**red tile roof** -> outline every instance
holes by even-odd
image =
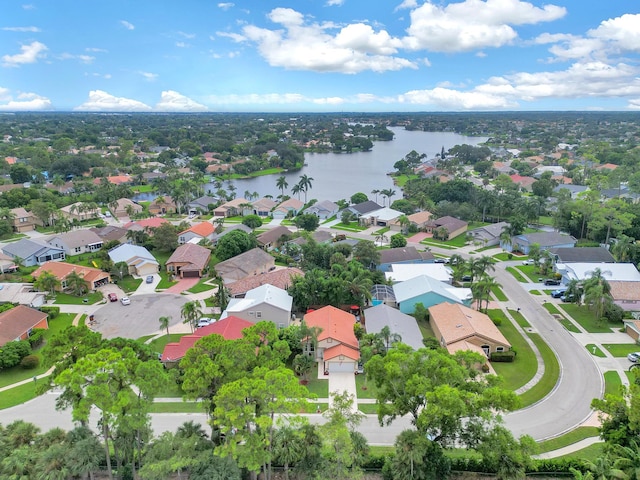
[[[194,346],[198,340],[208,335],[217,334],[228,340],[235,340],[243,337],[242,331],[246,328],[251,327],[253,323],[235,316],[230,316],[205,327],[199,328],[192,334],[183,336],[178,343],[168,343],[163,351],[161,359],[162,362],[174,362],[179,360],[184,357],[188,349]]]
[[[212,223],[206,222],[202,222],[192,226],[188,229],[179,233],[183,234],[187,232],[192,232],[202,237],[207,237],[213,233],[215,229]]]
[[[332,359],[337,358],[341,355],[348,358],[356,361],[360,359],[359,351],[345,344],[341,344],[324,350],[323,357],[324,361],[328,361]]]
[[[0,313],[0,346],[1,346],[20,337],[47,318],[47,314],[35,309],[23,305],[19,305],[4,312]]]
[[[304,319],[308,327],[318,327],[322,330],[318,336],[318,342],[330,338],[353,348],[358,349],[358,342],[354,333],[355,316],[349,313],[332,306],[325,306],[325,307],[305,315]]]

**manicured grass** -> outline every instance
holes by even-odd
[[[461,247],[465,246],[467,242],[466,233],[463,233],[451,239],[444,241],[431,238],[427,240],[437,246]]]
[[[56,292],[56,298],[54,304],[82,305],[85,304],[94,304],[98,302],[103,300],[103,295],[99,292],[90,292],[85,295],[81,296],[77,296],[61,292]],[[84,302],[85,297],[89,301]]]
[[[149,343],[150,346],[154,352],[162,352],[164,349],[167,343],[179,342],[180,338],[186,334],[182,333],[178,334],[170,334],[167,336],[165,332],[165,334],[157,338]]]
[[[585,345],[585,347],[589,352],[591,354],[594,356],[601,358],[605,358],[607,356],[594,344],[589,344]]]
[[[204,408],[200,403],[196,402],[154,402],[151,407],[150,413],[204,413]]]
[[[568,454],[557,458],[560,459],[581,459],[593,461],[593,460],[602,456],[604,452],[605,445],[603,441],[589,446],[583,449]]]
[[[560,314],[558,314],[557,320],[562,324],[564,328],[573,333],[581,333],[581,332],[577,326],[571,321],[567,319]]]
[[[450,250],[454,250],[457,248],[444,243],[439,243],[439,241],[431,239],[425,239],[420,242],[420,244],[428,245]]]
[[[135,292],[141,284],[143,280],[142,278],[135,278],[130,275],[126,275],[121,281],[118,277],[117,284],[124,292],[129,293]]]
[[[636,368],[634,370],[630,371],[629,370],[625,371],[625,373],[631,385],[632,384],[636,381],[636,375],[640,376],[640,369]]]
[[[544,225],[549,226],[553,225],[553,217],[549,216],[540,216],[538,219],[538,224],[540,225]]]
[[[521,313],[516,310],[510,309],[508,309],[509,312],[516,321],[521,328],[530,328],[531,326]]]
[[[342,223],[338,223],[331,228],[335,229],[354,232],[360,232],[368,229],[370,227],[361,225],[360,226],[358,222],[351,222],[347,225],[346,225]]]
[[[311,400],[310,399],[308,407],[302,412],[300,413],[321,413],[327,410],[328,408],[328,403],[319,403],[315,402]]]
[[[607,323],[609,322],[598,322],[593,314],[586,306],[569,303],[565,303],[560,307],[589,333],[611,333],[612,326]]]
[[[140,337],[136,340],[139,342],[144,344],[146,341],[156,336],[154,335],[145,335],[147,336]]]
[[[377,414],[377,404],[369,404],[359,403],[358,406],[358,410],[365,414]]]
[[[410,175],[402,175],[392,176],[394,184],[400,187],[403,187],[409,179],[414,179],[419,178],[419,176],[414,174]]]
[[[502,302],[508,301],[508,298],[502,291],[499,286],[495,286],[491,288],[491,291],[497,299],[499,301],[504,301]]]
[[[541,292],[537,290],[530,290],[529,293],[533,295],[541,295]]]
[[[494,309],[488,311],[488,314],[492,320],[500,320],[500,324],[499,329],[517,352],[517,355],[512,363],[500,362],[492,362],[492,365],[498,375],[504,379],[506,388],[510,390],[516,390],[524,385],[532,379],[538,369],[537,360],[533,351],[529,345],[516,328],[506,316],[502,310]]]
[[[617,371],[608,371],[604,373],[605,387],[605,394],[618,394],[622,383],[621,379]]]
[[[548,302],[544,302],[546,303],[543,303],[543,306],[549,313],[554,314],[561,314],[554,304]]]
[[[512,267],[507,267],[506,270],[515,277],[518,282],[523,283],[529,283],[516,268]]]
[[[285,171],[285,169],[278,167],[266,169],[265,170],[255,171],[247,175],[243,175],[235,173],[227,176],[227,178],[234,179],[245,179],[250,178],[267,175],[272,175],[281,173]]]
[[[318,379],[317,375],[315,370],[311,375],[312,377],[316,374],[316,378],[312,378],[308,381],[307,388],[311,394],[315,394],[317,398],[328,398],[329,394],[328,387],[328,379]]]
[[[36,397],[36,393],[35,390],[36,386],[34,382],[31,382],[2,392],[0,396],[0,410],[22,404],[31,399]]]
[[[603,347],[608,351],[615,357],[626,357],[630,353],[640,351],[640,347],[636,344],[603,344]]]
[[[503,252],[495,255],[491,258],[498,260],[499,261],[507,261],[512,260],[514,259],[514,255],[507,252]],[[491,248],[498,248],[496,247],[488,247]]]
[[[365,379],[365,374],[360,374],[355,376],[356,384],[357,396],[358,398],[375,399],[376,397],[376,387],[374,383],[371,379]],[[366,383],[366,388],[364,387]]]
[[[430,325],[427,321],[419,321],[417,322],[424,339],[431,337],[435,337],[435,335]]]
[[[137,185],[132,187],[131,187],[134,192],[145,193],[154,191],[155,189],[153,185]]]
[[[216,288],[216,285],[211,285],[204,282],[212,280],[209,278],[205,278],[207,279],[202,279],[195,285],[190,289],[186,291],[193,293],[199,293],[207,291]]]
[[[160,274],[161,279],[157,286],[156,285],[156,290],[164,290],[178,283],[177,281],[170,281],[169,279],[169,275],[166,271],[162,271],[158,273]]]
[[[539,382],[529,390],[520,396],[523,407],[528,406],[540,400],[550,393],[557,383],[559,378],[560,370],[559,363],[555,355],[548,345],[544,341],[539,334],[529,333],[529,336],[539,350],[545,365],[545,371]]]
[[[373,235],[383,235],[389,232],[390,231],[390,227],[384,227],[374,232]]]
[[[371,445],[369,449],[370,449],[370,453],[373,455],[382,455],[391,454],[395,452],[395,447],[391,446],[377,446]]]
[[[549,452],[555,450],[574,444],[584,439],[599,436],[598,427],[579,427],[565,434],[548,440],[542,441],[538,443],[539,453]]]

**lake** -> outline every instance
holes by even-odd
[[[347,199],[356,192],[362,192],[371,197],[371,190],[394,189],[397,193],[393,200],[400,198],[400,188],[394,186],[392,178],[386,174],[393,171],[393,165],[412,150],[425,155],[427,159],[433,158],[444,147],[445,151],[456,145],[464,144],[477,145],[487,141],[489,137],[471,137],[449,132],[434,132],[408,131],[401,127],[389,127],[395,134],[394,140],[374,142],[374,148],[369,152],[360,152],[348,154],[328,153],[305,153],[305,165],[300,171],[282,174],[286,177],[289,186],[284,193],[291,195],[290,189],[298,182],[301,175],[305,174],[313,179],[311,188],[308,193],[308,199],[331,200]],[[257,192],[261,197],[268,194],[277,197],[281,192],[276,186],[276,180],[281,175],[267,175],[253,178],[233,180],[238,198],[244,195],[244,191]],[[205,191],[215,192],[217,188],[212,184],[206,184]],[[147,193],[133,199],[146,200],[151,198]]]

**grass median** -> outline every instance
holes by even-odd
[[[520,395],[523,407],[531,405],[539,401],[551,392],[557,383],[560,375],[560,365],[554,353],[538,333],[528,333],[529,336],[539,350],[545,366],[545,372],[537,383],[529,390]]]

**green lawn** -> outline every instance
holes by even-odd
[[[199,293],[207,291],[216,288],[216,285],[211,285],[204,282],[212,280],[210,278],[201,279],[201,280],[189,290],[186,291],[193,293]]]
[[[521,328],[527,328],[531,327],[531,326],[521,313],[516,310],[510,309],[508,309],[509,312],[516,321]]]
[[[370,227],[369,226],[365,226],[359,225],[360,224],[356,221],[357,222],[351,222],[347,225],[346,225],[342,223],[338,223],[331,228],[335,229],[354,232],[358,232],[366,230]]]
[[[538,224],[542,225],[546,225],[549,226],[553,225],[553,217],[549,216],[540,216],[538,219]]]
[[[409,179],[414,179],[419,178],[419,176],[414,174],[410,175],[394,175],[392,176],[394,184],[400,187],[403,187]]]
[[[202,405],[198,402],[191,402],[154,402],[151,407],[150,413],[204,413],[204,409]]]
[[[571,321],[567,319],[559,314],[558,321],[562,324],[564,328],[571,332],[576,333],[581,333],[581,332],[577,326]]]
[[[466,232],[446,241],[439,240],[432,238],[428,239],[428,242],[430,242],[437,246],[462,247],[466,245]]]
[[[357,397],[359,398],[372,399],[376,399],[376,388],[374,382],[370,379],[365,379],[365,375],[360,374],[355,376],[356,383]]]
[[[640,347],[636,344],[603,344],[603,347],[608,351],[615,357],[626,357],[630,353],[640,351]]]
[[[554,304],[547,302],[546,301],[543,305],[544,308],[551,314],[561,314]]]
[[[454,250],[457,248],[456,247],[446,244],[446,243],[431,239],[421,240],[420,244],[428,245],[450,250]]]
[[[541,292],[537,290],[531,290],[528,292],[532,295],[541,295]]]
[[[516,268],[512,267],[507,267],[506,270],[515,277],[518,282],[523,283],[529,283],[527,279],[525,279],[522,275]]]
[[[560,307],[589,333],[611,333],[612,326],[606,322],[598,322],[593,314],[586,306],[569,303],[565,303]]]
[[[154,191],[154,186],[152,185],[146,184],[148,185],[138,185],[131,187],[134,192],[145,193]]]
[[[557,383],[560,375],[560,368],[559,363],[555,355],[548,345],[544,341],[539,334],[529,333],[529,336],[539,350],[545,365],[545,372],[539,382],[532,388],[520,396],[523,408],[540,400],[550,393]]]
[[[430,325],[427,321],[417,321],[418,325],[423,337],[424,338],[435,337],[435,335]]]
[[[180,338],[186,334],[182,333],[176,334],[170,334],[167,336],[165,332],[165,334],[157,338],[149,343],[149,344],[153,351],[161,353],[164,349],[167,343],[179,342]]]
[[[384,235],[390,231],[390,227],[384,227],[374,232],[372,235]]]
[[[158,273],[160,274],[161,279],[157,286],[156,287],[157,290],[164,290],[178,283],[177,281],[170,281],[169,279],[169,275],[166,271],[162,271]]]
[[[495,286],[491,288],[492,294],[496,297],[498,301],[504,301],[502,302],[508,301],[508,298],[499,287]]]
[[[369,404],[359,403],[358,406],[358,410],[365,414],[377,414],[377,404]]]
[[[0,409],[3,409],[19,405],[36,397],[35,386],[34,382],[31,382],[24,385],[13,388],[2,392],[0,396]]]
[[[82,305],[83,304],[94,304],[99,302],[103,300],[103,295],[99,292],[90,292],[85,295],[81,296],[77,296],[61,292],[57,292],[54,304]],[[87,302],[84,302],[84,299],[87,299]]]
[[[591,354],[594,356],[601,358],[605,358],[607,356],[594,344],[589,344],[585,345],[585,347],[589,352]]]
[[[318,379],[316,375],[316,378],[311,378],[306,386],[311,394],[315,394],[317,398],[328,398],[329,394],[328,387],[328,379]],[[314,377],[315,372],[310,376]]]
[[[548,440],[542,441],[538,443],[539,453],[548,452],[562,448],[576,443],[586,438],[595,437],[599,436],[598,427],[579,427],[565,434]]]
[[[502,261],[517,260],[521,257],[518,257],[511,253],[507,252],[502,252],[497,254],[492,257],[493,258],[499,261]],[[488,247],[491,248],[497,248],[497,246],[493,246],[495,247]],[[522,257],[525,258],[527,257]]]
[[[127,275],[121,280],[118,278],[115,279],[118,286],[126,293],[130,293],[135,292],[142,282],[142,278],[135,278],[131,275]]]
[[[636,380],[636,375],[640,376],[640,369],[636,368],[634,370],[630,371],[629,370],[625,371],[625,373],[630,383],[633,384]]]
[[[585,448],[575,452],[556,458],[561,459],[580,459],[593,461],[595,459],[603,455],[605,446],[604,442],[600,442],[589,446]]]
[[[622,383],[620,376],[617,371],[608,371],[604,373],[605,387],[605,394],[618,394]]]
[[[492,365],[498,375],[502,376],[505,382],[505,388],[511,390],[515,390],[521,387],[531,380],[535,374],[538,368],[537,361],[534,352],[526,341],[507,317],[502,310],[494,309],[488,311],[488,314],[492,320],[501,320],[501,325],[497,327],[503,334],[518,353],[513,363],[501,362],[492,362]]]

